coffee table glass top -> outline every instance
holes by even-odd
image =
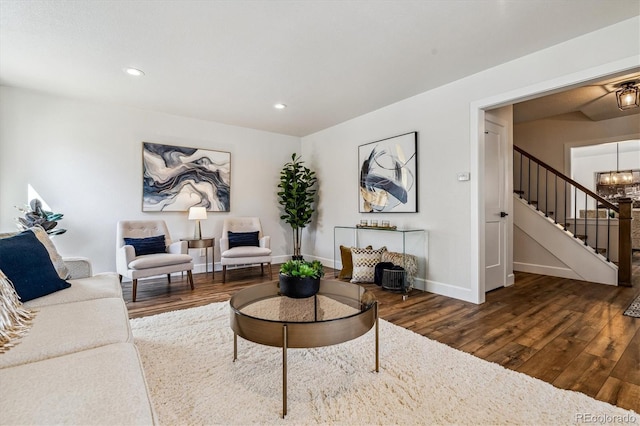
[[[361,314],[365,311],[372,309],[375,301],[373,293],[358,285],[337,281],[321,280],[320,289],[315,297],[296,299],[280,295],[277,282],[256,285],[242,290],[235,294],[230,301],[231,307],[237,314],[263,321],[294,323],[322,322],[343,319]]]
[[[230,300],[231,313],[230,326],[234,333],[234,361],[238,360],[238,337],[260,344],[283,348],[283,385],[283,405],[282,416],[287,415],[287,348],[311,348],[338,344],[360,337],[373,327],[375,328],[375,372],[379,371],[378,305],[373,293],[358,285],[337,281],[321,280],[318,294],[309,298],[295,299],[280,295],[278,282],[259,284],[238,291]]]

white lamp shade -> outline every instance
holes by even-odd
[[[207,219],[207,212],[205,207],[190,207],[189,211],[188,220],[202,220]]]

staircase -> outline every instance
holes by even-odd
[[[518,147],[514,146],[514,236],[518,241],[519,246],[526,245],[527,249],[539,259],[545,259],[544,266],[522,262],[514,262],[514,269],[518,270],[612,285],[631,285],[631,200],[620,199],[618,205],[613,204]]]

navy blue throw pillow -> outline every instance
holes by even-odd
[[[21,301],[25,302],[72,286],[59,277],[52,263],[47,250],[32,231],[25,231],[10,238],[0,239],[0,268],[12,282]]]
[[[250,232],[234,232],[228,231],[229,248],[237,247],[242,246],[259,246],[258,236],[260,231]]]
[[[125,244],[133,246],[135,251],[136,256],[160,253],[166,253],[165,235],[161,235],[159,236],[150,237],[144,238],[124,238]]]

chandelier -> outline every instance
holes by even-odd
[[[603,172],[599,173],[598,184],[603,185],[631,184],[634,180],[634,175],[633,170],[627,170],[619,171],[619,145],[620,144],[616,143],[616,171]]]
[[[616,92],[616,96],[618,107],[622,111],[630,109],[640,107],[640,101],[639,90],[634,81],[628,81],[630,82],[625,82],[620,85],[620,89]]]

